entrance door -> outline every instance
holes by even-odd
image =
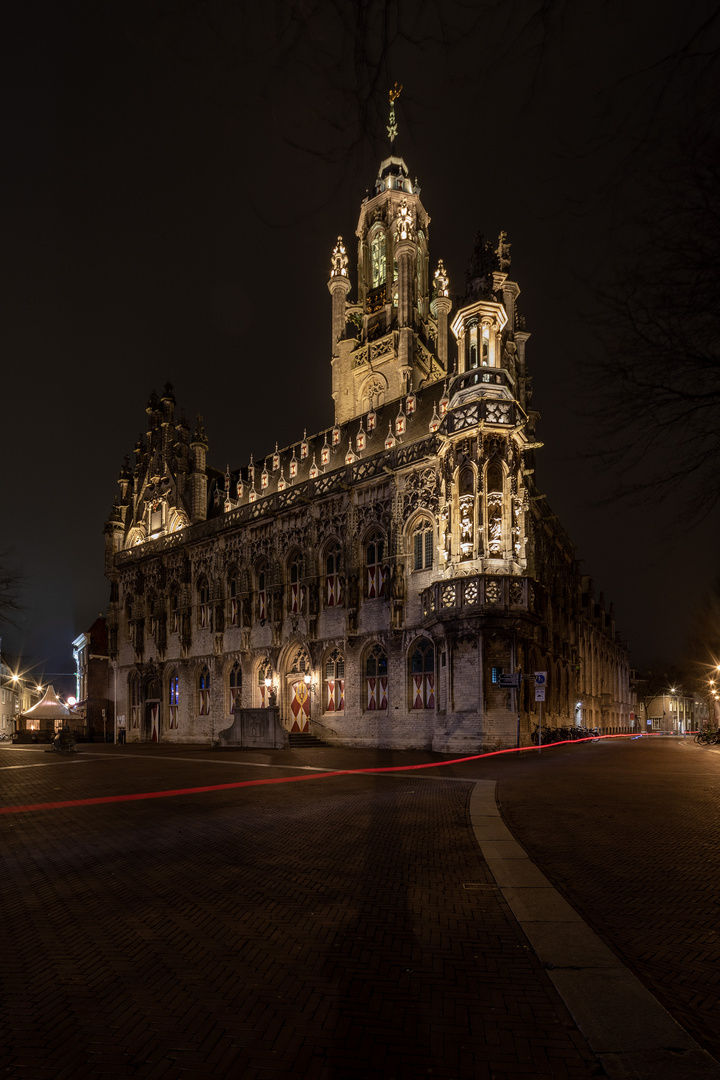
[[[145,722],[143,736],[144,740],[155,743],[159,743],[159,712],[160,706],[159,702],[146,702]]]
[[[310,715],[310,698],[308,689],[303,680],[301,679],[291,685],[291,711],[292,721],[291,732],[301,732],[308,731],[308,723]]]

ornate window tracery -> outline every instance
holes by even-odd
[[[375,644],[366,654],[364,667],[365,671],[365,710],[370,711],[384,711],[388,709],[388,680],[387,669],[388,665],[387,654],[380,644]]]
[[[201,716],[206,716],[210,714],[211,703],[210,700],[210,673],[207,665],[204,665],[200,672],[198,679],[198,714]]]
[[[371,288],[375,289],[384,284],[386,279],[386,246],[385,235],[381,230],[377,230],[372,236],[370,244],[371,276]]]
[[[429,519],[423,517],[418,520],[413,530],[413,570],[431,569],[433,565],[433,526]]]
[[[228,676],[229,706],[229,710],[231,714],[239,712],[242,706],[242,671],[240,663],[236,660],[230,669]]]
[[[343,712],[345,704],[345,664],[344,657],[339,650],[335,648],[328,658],[325,665],[324,680],[324,699],[326,712]]]
[[[341,552],[340,543],[334,542],[328,547],[325,558],[325,579],[326,583],[325,594],[325,603],[327,607],[338,607],[342,602]]]
[[[409,657],[410,697],[410,707],[414,710],[435,709],[435,652],[433,644],[430,640],[424,638],[417,642]]]
[[[365,546],[366,588],[368,598],[379,598],[386,595],[385,580],[383,569],[385,539],[381,532],[375,531],[370,537]]]
[[[170,673],[168,680],[168,707],[169,729],[178,729],[179,696],[179,679],[177,669],[173,668]]]

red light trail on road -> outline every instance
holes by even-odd
[[[634,739],[642,736],[635,734],[619,734],[567,740],[536,746],[511,748],[442,761],[408,765],[317,772],[305,775],[249,780],[160,791],[96,797],[0,807],[0,815],[53,810],[86,806],[138,801],[244,788],[323,779],[342,776],[411,771],[448,766],[506,754],[532,751],[536,752],[550,747],[611,739]]]

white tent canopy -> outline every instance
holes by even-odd
[[[69,708],[59,701],[55,693],[53,686],[49,684],[42,699],[29,709],[23,712],[21,716],[34,720],[51,720],[68,718],[74,715]]]

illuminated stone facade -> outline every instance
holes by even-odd
[[[501,685],[501,675],[548,671],[544,721],[574,723],[587,675],[582,665],[601,648],[604,664],[593,671],[592,694],[610,696],[606,726],[624,730],[630,721],[628,653],[609,623],[589,619],[583,608],[583,585],[573,547],[535,487],[535,423],[525,357],[528,334],[515,306],[521,289],[510,277],[510,247],[503,233],[495,245],[477,237],[461,302],[452,304],[445,266],[429,263],[429,217],[401,157],[384,159],[372,193],[360,206],[356,275],[339,237],[330,260],[333,428],[298,440],[240,469],[222,473],[207,464],[208,440],[200,422],[192,429],[176,414],[172,386],[147,404],[147,436],[120,475],[120,494],[106,527],[106,570],[111,583],[110,652],[117,669],[118,713],[126,718],[128,740],[209,742],[232,724],[234,711],[277,703],[284,726],[345,745],[428,748],[451,753],[514,745],[529,742],[538,707],[528,678],[518,693]]]

